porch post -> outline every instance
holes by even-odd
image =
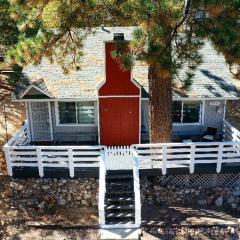
[[[72,148],[68,148],[68,155],[69,167],[69,171],[70,177],[72,177],[73,179],[74,175],[74,168],[73,157],[73,153]]]
[[[44,176],[43,165],[41,157],[41,149],[42,148],[38,147],[36,149],[37,156],[38,166],[39,176],[42,177]]]
[[[12,176],[13,174],[12,168],[12,164],[10,154],[10,150],[9,146],[5,146],[4,149],[5,155],[7,166],[7,171],[9,176]]]
[[[222,160],[223,150],[223,144],[219,144],[218,153],[217,166],[217,170],[216,168],[217,173],[220,173],[221,169]]]
[[[165,175],[166,175],[167,171],[167,145],[163,145],[162,148],[162,174]]]
[[[194,172],[194,167],[195,153],[195,145],[191,145],[191,149],[190,154],[191,154],[190,159],[190,173],[193,174]]]

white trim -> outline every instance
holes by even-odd
[[[224,109],[223,116],[223,120],[225,120],[226,112],[226,107],[227,101],[225,99],[224,104]]]
[[[239,97],[209,97],[209,98],[207,97],[203,98],[205,97],[200,98],[188,97],[190,98],[186,97],[183,97],[179,98],[173,97],[173,101],[205,101],[212,100],[210,101],[214,100],[218,101],[223,100],[239,100]],[[150,99],[148,98],[143,98],[141,99],[147,101]]]
[[[97,100],[97,111],[98,117],[97,115],[98,119],[97,118],[98,121],[98,144],[100,144],[100,110],[99,97]]]
[[[206,102],[204,99],[202,102],[202,108],[201,113],[202,111],[202,117],[201,115],[202,119],[202,125],[204,125],[205,121],[205,114]]]
[[[47,93],[43,91],[43,90],[38,87],[34,85],[31,85],[26,89],[25,90],[20,96],[20,98],[23,98],[32,88],[36,88],[34,89],[40,92],[50,98],[52,98],[52,96],[51,96]]]
[[[26,114],[28,125],[27,131],[28,133],[29,141],[31,142],[32,141],[31,126],[30,127],[31,122],[30,118],[29,113],[28,103],[26,101],[25,104]]]
[[[32,105],[30,101],[29,105],[29,109],[30,115],[29,113],[30,117],[31,121],[30,120],[31,134],[31,140],[34,141],[35,141],[35,132],[33,127],[33,123],[32,110]]]
[[[13,102],[57,102],[61,101],[68,102],[75,102],[75,101],[79,102],[84,101],[97,101],[97,98],[57,98],[53,99],[12,99]]]
[[[40,99],[12,99],[13,102],[43,102],[48,101],[52,102],[65,101],[97,101],[97,100],[99,96],[95,98],[64,98]],[[239,100],[239,98],[237,97],[231,97],[233,98],[228,97],[224,98],[223,97],[219,98],[173,98],[173,101],[210,101],[217,100],[215,101],[226,100]],[[142,101],[147,101],[150,99],[148,98],[141,98]],[[102,97],[104,97],[103,95]],[[141,97],[141,94],[140,95]]]
[[[94,124],[82,124],[76,123],[62,124],[60,123],[59,114],[59,108],[58,103],[61,102],[66,102],[64,101],[57,101],[59,102],[55,102],[55,112],[56,126],[59,127],[97,127],[97,115],[96,117],[97,111],[96,101],[87,101],[90,102],[94,102],[94,107],[95,111],[94,109],[95,115]],[[70,102],[75,102],[75,108],[77,104],[77,101],[72,101]],[[76,121],[77,119],[77,110],[76,112]]]
[[[142,107],[141,100],[141,96],[140,94],[139,101],[139,145],[141,142],[141,124],[142,124],[141,119],[142,115],[141,117],[142,113],[141,115]]]
[[[51,137],[51,141],[53,141],[53,131],[52,116],[51,106],[50,102],[48,102],[48,106],[49,118],[50,132]]]

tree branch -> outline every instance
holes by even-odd
[[[171,34],[166,46],[165,47],[160,53],[160,57],[171,45],[173,37],[177,34],[177,32],[178,28],[181,27],[187,18],[189,14],[190,10],[191,2],[191,0],[187,0],[186,6],[185,8],[184,15],[181,21],[176,25],[171,33]]]

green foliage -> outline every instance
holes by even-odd
[[[223,53],[229,65],[240,64],[240,1],[232,0],[197,0],[190,0],[186,1],[180,0],[125,0],[121,1],[113,0],[30,0],[13,0],[11,7],[11,14],[16,21],[21,31],[17,45],[8,52],[8,58],[13,62],[23,66],[30,63],[38,64],[43,57],[61,64],[66,73],[72,70],[79,69],[82,53],[83,40],[90,33],[94,32],[94,27],[107,26],[138,26],[133,35],[133,39],[130,43],[130,51],[125,54],[121,52],[113,52],[113,56],[120,57],[123,68],[128,68],[133,65],[136,60],[142,60],[149,64],[154,64],[160,71],[169,73],[178,77],[178,73],[185,65],[187,70],[185,79],[181,79],[184,88],[189,88],[198,65],[202,62],[199,52],[205,40],[210,40],[217,51]],[[204,19],[196,19],[197,10],[206,10],[208,18]]]
[[[0,0],[0,55],[5,55],[8,49],[14,46],[19,40],[19,32],[16,21],[13,18],[17,16],[12,12],[10,10],[10,5],[8,1],[9,0]],[[9,85],[14,87],[17,81],[19,81],[22,71],[22,67],[19,66],[15,64],[10,66],[12,67],[13,72],[9,73],[7,78]]]
[[[18,40],[18,29],[14,20],[11,18],[9,10],[9,4],[8,0],[0,0],[0,49],[2,49],[2,52],[3,54],[5,50],[6,52],[7,47],[15,44]]]

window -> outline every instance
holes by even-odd
[[[172,117],[173,123],[199,123],[200,121],[200,115],[201,103],[199,102],[187,102],[175,101],[174,103],[173,101],[172,112]]]
[[[86,101],[88,102],[59,102],[58,105],[59,120],[59,124],[76,124],[91,125],[95,124],[95,103],[91,101]]]
[[[94,124],[95,122],[95,107],[94,102],[78,102],[77,104],[78,122],[78,123],[83,124]]]
[[[75,102],[60,102],[59,105],[59,122],[62,124],[70,124],[77,123],[76,118],[76,113]]]

